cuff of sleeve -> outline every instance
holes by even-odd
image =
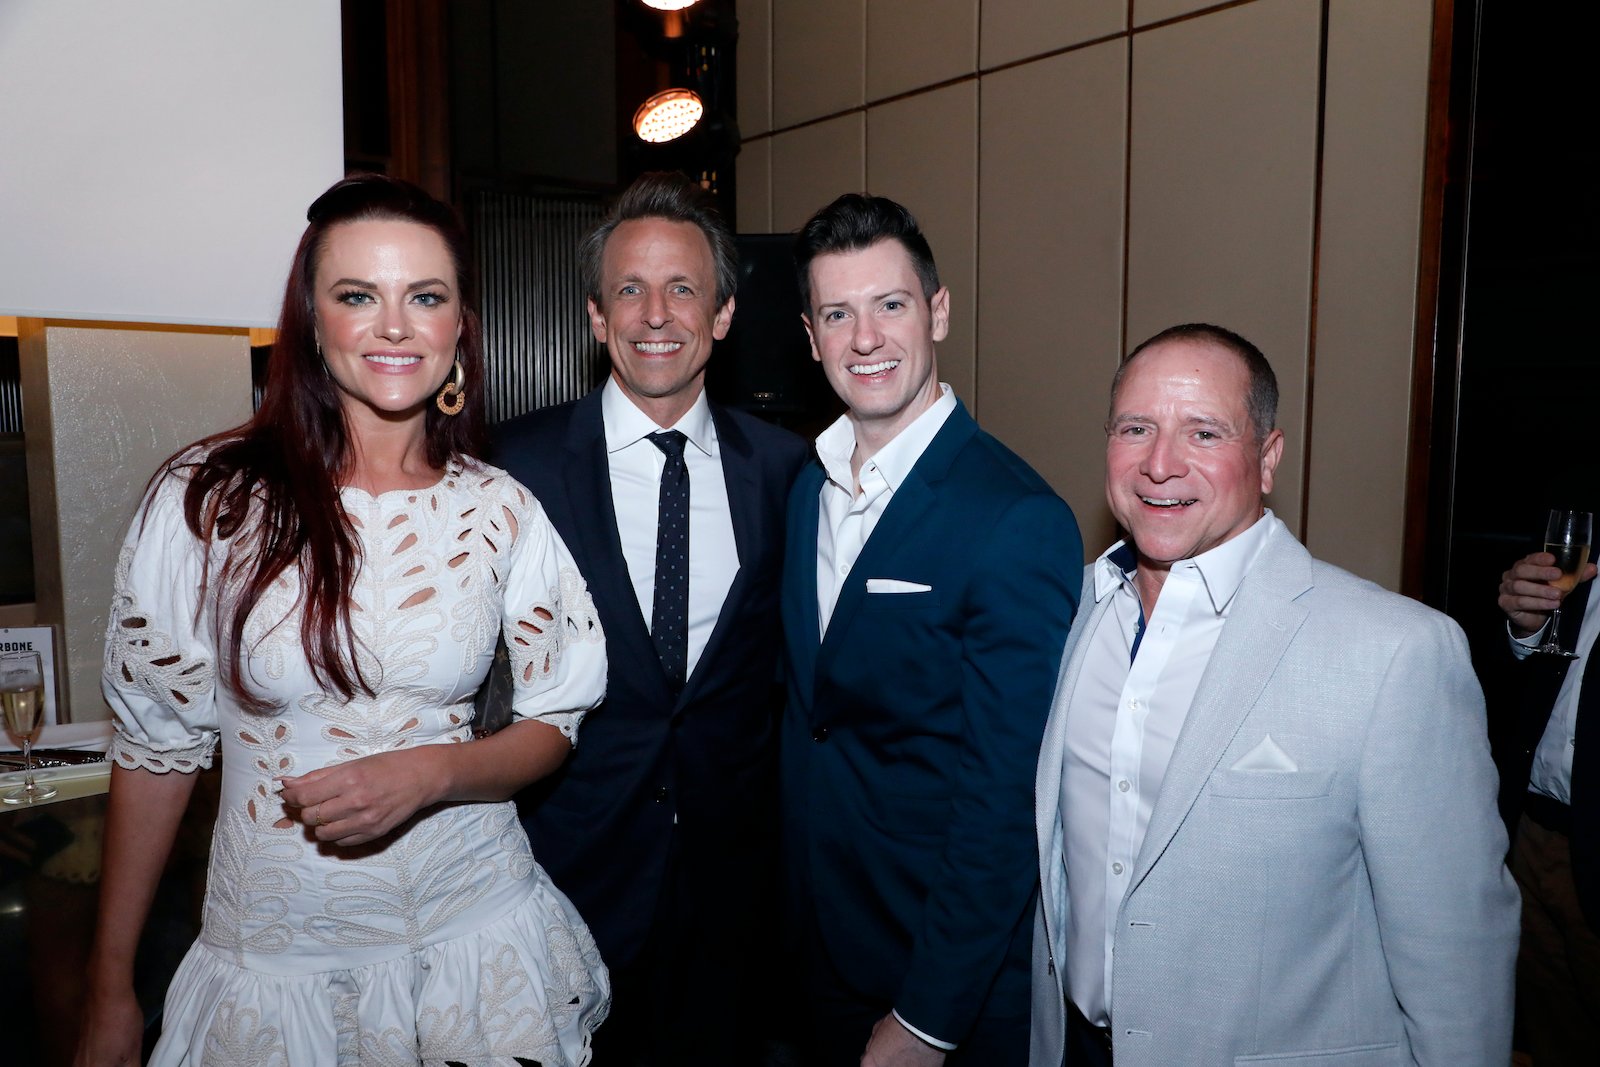
[[[936,1048],[946,1051],[953,1051],[957,1045],[933,1037],[909,1023],[897,1010],[892,1010],[893,1017],[911,1033],[924,1042]]]
[[[210,736],[192,747],[158,751],[118,731],[113,736],[107,752],[107,760],[129,770],[141,769],[157,773],[176,771],[180,773],[192,773],[212,766],[217,739]]]
[[[1525,659],[1535,651],[1544,640],[1549,627],[1548,621],[1540,629],[1525,637],[1517,637],[1511,630],[1511,625],[1509,620],[1506,624],[1506,630],[1510,645],[1510,650],[1515,658],[1519,660]]]

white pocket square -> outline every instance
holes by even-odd
[[[1269,735],[1265,735],[1261,742],[1235,763],[1231,769],[1238,771],[1261,771],[1294,772],[1299,770],[1298,766],[1272,739]]]
[[[896,579],[884,578],[869,578],[866,582],[866,592],[871,593],[910,593],[927,592],[933,590],[930,585]]]

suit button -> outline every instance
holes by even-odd
[[[829,732],[826,726],[817,726],[812,733],[812,739],[816,742],[822,742],[827,739]]]
[[[667,787],[661,787],[656,790],[654,797],[656,803],[663,804],[667,802],[669,794]]]

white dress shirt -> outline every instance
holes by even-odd
[[[1089,634],[1083,667],[1067,709],[1066,748],[1059,806],[1063,825],[1068,911],[1066,937],[1068,994],[1089,1021],[1107,1026],[1115,925],[1176,742],[1235,595],[1260,550],[1282,525],[1269,510],[1246,531],[1201,555],[1172,565],[1130,665],[1141,618],[1132,547],[1120,541],[1095,561],[1095,602],[1113,599]]]
[[[852,460],[856,447],[855,431],[847,415],[842,416],[817,438],[816,450],[827,476],[820,489],[818,530],[817,589],[821,632],[825,634],[843,585],[894,494],[958,405],[949,384],[940,382],[940,397],[874,455],[863,457],[858,480],[852,473]],[[910,1032],[937,1049],[953,1050],[956,1046],[913,1027],[895,1011],[893,1016]]]
[[[660,480],[665,454],[646,438],[653,433],[676,428],[689,440],[683,452],[690,482],[690,510],[687,674],[691,677],[714,629],[724,601],[740,566],[715,425],[704,391],[673,427],[660,427],[622,392],[614,378],[608,378],[601,400],[612,497],[622,552],[646,627],[652,620]]]
[[[1600,600],[1592,594],[1583,616],[1574,649],[1580,657],[1570,663],[1556,696],[1547,726],[1535,751],[1528,788],[1565,804],[1571,804],[1571,778],[1580,691],[1584,669],[1595,649],[1596,641],[1600,634]],[[1549,629],[1549,624],[1528,638],[1512,638],[1512,649],[1518,658],[1524,658],[1542,644]]]
[[[827,475],[820,491],[818,533],[817,588],[821,631],[825,633],[840,592],[861,551],[894,495],[957,404],[949,385],[940,382],[940,397],[878,452],[862,458],[859,477],[852,474],[852,458],[856,448],[855,432],[848,415],[840,417],[817,438],[816,451]]]

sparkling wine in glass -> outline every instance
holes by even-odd
[[[1555,558],[1554,565],[1563,573],[1551,585],[1565,594],[1573,591],[1588,562],[1591,550],[1593,520],[1590,512],[1553,509],[1550,514],[1545,537],[1544,550]],[[1576,659],[1578,654],[1561,646],[1559,634],[1561,612],[1559,602],[1552,614],[1545,641],[1536,651],[1561,658]]]
[[[0,656],[0,709],[3,713],[6,729],[21,745],[24,758],[25,784],[6,793],[0,798],[5,804],[26,804],[56,796],[55,787],[36,784],[32,759],[32,746],[44,723],[44,682],[40,656],[32,652]]]

